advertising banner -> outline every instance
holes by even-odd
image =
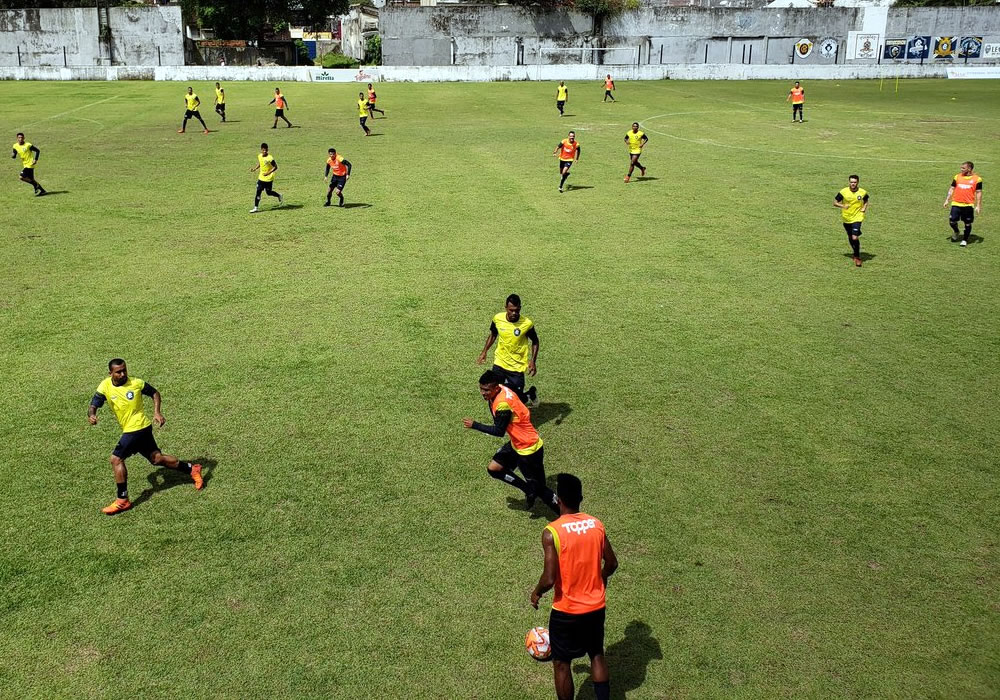
[[[990,59],[1000,59],[1000,43],[983,44],[982,58]]]
[[[913,36],[907,42],[906,59],[925,59],[929,57],[930,52],[931,40],[931,36]]]
[[[958,47],[958,56],[961,58],[980,58],[983,45],[983,37],[966,36],[961,38]]]
[[[795,50],[795,55],[797,59],[803,59],[808,57],[812,53],[813,47],[813,40],[806,38],[802,38],[797,41],[794,46]]]
[[[876,59],[878,56],[878,51],[880,35],[876,34],[856,32],[851,32],[856,35],[855,44],[855,50],[854,59]]]
[[[956,48],[954,36],[940,36],[934,38],[934,47],[933,52],[935,60],[941,60],[948,61],[953,60]]]
[[[883,59],[892,60],[904,60],[906,56],[907,39],[886,39],[884,45]]]

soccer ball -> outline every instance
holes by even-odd
[[[548,629],[544,627],[538,626],[529,630],[525,638],[525,644],[526,650],[531,657],[539,661],[544,661],[549,659],[552,652]]]

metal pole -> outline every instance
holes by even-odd
[[[63,45],[64,63],[64,67],[68,67],[66,47],[64,46]]]
[[[752,64],[752,57],[753,45],[751,44],[749,48],[749,55],[748,64]]]
[[[18,66],[20,67],[22,66],[21,55],[19,45],[17,46]]]
[[[161,47],[157,45],[158,61],[158,65],[162,67]]]
[[[709,47],[708,43],[706,41],[705,50],[705,56],[704,63],[707,64],[708,55]],[[662,44],[661,46],[661,65],[662,63]]]

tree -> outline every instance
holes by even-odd
[[[192,9],[202,27],[214,30],[216,36],[221,39],[261,39],[283,26],[287,26],[289,21],[294,18],[305,26],[322,27],[326,25],[328,17],[345,14],[348,10],[350,0],[242,0],[189,0],[183,4]]]

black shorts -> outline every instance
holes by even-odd
[[[368,117],[364,116],[359,118],[360,124],[364,129],[366,122],[366,121]]]
[[[135,454],[140,454],[152,463],[154,453],[161,452],[154,438],[151,425],[137,431],[123,433],[112,454],[120,459],[124,460]]]
[[[342,191],[348,181],[346,175],[342,176],[337,176],[335,175],[331,177],[330,184],[330,189],[338,189]]]
[[[958,206],[952,205],[950,212],[950,220],[956,222],[960,220],[967,224],[972,224],[974,220],[974,206]]]
[[[605,607],[592,612],[581,614],[570,614],[553,609],[550,614],[549,627],[550,640],[552,648],[552,658],[558,661],[569,662],[584,655],[595,656],[604,653]]]
[[[256,190],[257,195],[259,195],[263,192],[270,194],[273,189],[273,181],[264,181],[258,180]]]
[[[860,236],[862,233],[861,226],[862,228],[862,222],[856,222],[850,223],[844,222],[843,225],[845,230],[848,235]]]
[[[512,471],[519,469],[526,478],[544,483],[544,446],[529,455],[522,455],[516,452],[511,443],[507,442],[495,453],[492,459],[506,469]]]
[[[525,386],[525,374],[522,372],[511,371],[494,364],[490,370],[501,379],[501,383],[515,391],[519,396],[523,394]]]
[[[556,104],[557,108],[561,109],[565,106],[565,101],[561,100],[557,100]]]
[[[200,112],[199,110],[185,110],[185,119],[189,119],[194,118],[201,119]]]
[[[275,112],[275,118],[283,117],[284,115],[284,110],[282,109],[276,109]]]
[[[568,169],[571,167],[574,161],[569,161],[559,160],[559,171],[561,174],[564,168]]]
[[[606,90],[605,93],[605,97],[613,97],[612,92],[611,90]]]
[[[793,115],[797,112],[801,114],[803,108],[803,104],[799,103],[801,104],[794,104],[792,105],[793,109]]]
[[[225,103],[217,103],[216,106],[216,111],[223,112],[225,111]]]
[[[21,177],[29,179],[33,179],[34,168],[23,168],[20,174],[20,178]]]

